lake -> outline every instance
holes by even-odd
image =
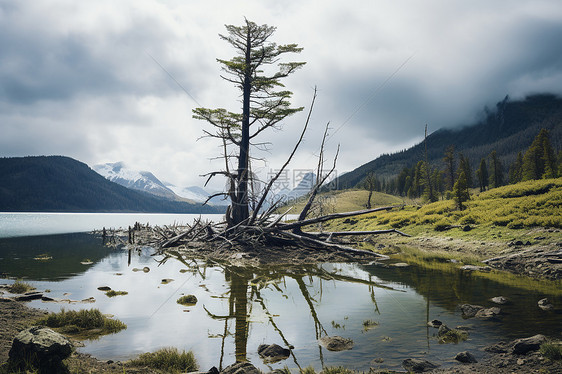
[[[223,216],[219,214],[154,214],[148,213],[144,214],[140,213],[29,213],[25,212],[7,213],[0,212],[0,238],[9,237],[56,234],[82,232],[90,232],[94,230],[100,230],[104,227],[108,229],[111,228],[126,228],[134,225],[136,221],[144,224],[148,223],[152,225],[169,225],[190,223],[195,219],[200,217],[205,220],[220,220]]]
[[[169,346],[193,351],[202,369],[231,365],[238,359],[246,359],[262,370],[313,366],[318,370],[325,366],[341,365],[366,372],[371,368],[401,369],[402,359],[416,357],[452,366],[455,353],[467,350],[480,359],[484,353],[482,348],[498,341],[540,334],[560,334],[562,315],[558,312],[544,312],[537,307],[537,300],[547,296],[554,305],[562,305],[562,292],[555,284],[514,277],[504,279],[477,275],[459,270],[452,264],[438,264],[432,268],[417,263],[405,268],[389,266],[328,263],[304,266],[235,267],[202,259],[181,261],[177,259],[152,256],[153,250],[147,247],[136,249],[128,265],[128,251],[104,247],[101,238],[87,233],[74,233],[42,236],[0,238],[0,271],[6,284],[22,278],[53,298],[78,301],[93,297],[95,303],[31,301],[27,305],[48,310],[96,308],[125,322],[129,328],[118,333],[87,342],[79,350],[103,360],[125,360],[141,353]],[[498,320],[463,319],[457,305],[464,303],[494,306],[488,299],[501,295],[510,299],[509,304],[501,306],[503,313]],[[436,337],[437,329],[428,327],[426,322],[438,318],[450,327],[463,326],[469,327],[469,340],[456,344],[439,344]],[[257,353],[258,345],[273,343],[286,347],[293,346],[291,358],[274,364],[263,363]],[[353,350],[332,352],[318,345],[317,339],[326,335],[337,335],[354,340]],[[175,303],[179,296],[194,294],[199,300],[195,306],[185,307]],[[129,294],[110,298],[98,289],[102,285]],[[128,226],[137,221],[156,221],[129,217],[134,219],[121,225]],[[368,320],[377,323],[373,328],[365,328]],[[50,260],[37,260],[40,254],[47,254]],[[136,271],[148,266],[150,272]],[[162,279],[174,279],[163,285]]]

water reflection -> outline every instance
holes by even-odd
[[[93,235],[85,233],[25,237],[5,238],[0,238],[0,273],[1,277],[22,278],[33,280],[64,280],[84,272],[111,252],[109,248],[104,246],[101,240]]]
[[[31,302],[30,306],[56,311],[62,307],[76,309],[96,307],[105,313],[114,315],[128,325],[127,330],[89,342],[79,350],[104,360],[126,360],[140,353],[170,346],[193,351],[203,370],[215,366],[223,368],[237,361],[246,360],[265,371],[283,368],[304,368],[311,365],[318,371],[326,366],[343,366],[364,371],[374,368],[400,369],[403,358],[414,357],[448,363],[457,352],[468,349],[479,359],[482,347],[502,339],[545,333],[559,333],[561,314],[541,312],[534,298],[548,296],[555,305],[562,305],[559,292],[533,291],[477,277],[451,268],[433,269],[414,265],[407,268],[385,268],[372,265],[336,264],[320,264],[308,266],[271,266],[245,267],[216,262],[209,259],[185,258],[172,251],[169,258],[154,257],[151,249],[144,248],[139,251],[116,251],[102,246],[101,238],[80,234],[45,237],[35,243],[29,237],[1,241],[0,270],[12,277],[28,277],[39,290],[50,289],[54,298],[68,297],[79,300],[95,297],[96,302],[90,305]],[[500,321],[463,320],[457,308],[461,302],[490,306],[489,297],[502,295],[512,299]],[[438,319],[450,326],[465,325],[472,327],[468,341],[455,345],[438,344],[435,329],[427,327],[427,320]],[[263,363],[257,352],[258,345],[275,343],[292,350],[290,358],[276,363]],[[327,335],[354,339],[353,350],[341,352],[327,351],[318,344],[318,339]],[[177,297],[194,294],[200,301],[192,308],[176,304]],[[127,291],[129,295],[110,298],[96,289],[101,286]],[[47,252],[54,258],[38,265],[33,256]],[[366,330],[364,321],[377,322],[376,327]],[[91,259],[93,264],[81,265],[85,257]],[[132,270],[149,266],[150,272]],[[175,280],[162,285],[163,278]]]

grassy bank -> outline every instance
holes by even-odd
[[[331,221],[323,228],[334,231],[357,230],[375,230],[389,228],[396,228],[415,237],[429,236],[464,240],[504,243],[520,240],[540,240],[545,244],[557,242],[561,239],[562,217],[560,213],[562,205],[562,178],[524,182],[498,188],[472,195],[464,210],[458,210],[452,200],[444,200],[428,204],[407,204],[403,208],[352,218]],[[366,195],[367,191],[350,191],[330,195],[336,200],[334,206],[338,212],[343,207],[358,207],[354,201],[361,192]],[[378,206],[398,201],[398,197],[386,197],[375,201]],[[490,247],[492,253],[494,248]]]

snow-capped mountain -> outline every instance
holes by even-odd
[[[146,171],[139,171],[129,168],[122,162],[118,162],[112,163],[94,165],[92,169],[109,180],[116,183],[131,189],[139,190],[163,197],[176,200],[177,196],[172,190],[167,187],[150,172]]]

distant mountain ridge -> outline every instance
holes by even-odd
[[[115,163],[110,163],[94,165],[93,164],[92,169],[109,180],[128,188],[146,192],[171,199],[176,199],[177,197],[173,191],[167,187],[157,178],[150,172],[146,171],[137,171],[126,167],[124,162],[117,162]]]
[[[28,156],[30,157],[0,158],[0,211],[7,212],[118,212],[175,213],[222,213],[224,209],[179,201],[175,201],[143,192],[132,190],[108,180],[91,169],[85,164],[71,158],[62,156]]]
[[[427,147],[428,159],[432,168],[444,169],[443,156],[446,148],[450,145],[454,145],[456,153],[460,152],[469,159],[473,169],[477,168],[481,159],[487,157],[492,150],[496,151],[506,171],[509,166],[515,159],[519,151],[524,152],[530,145],[534,138],[542,128],[549,130],[553,148],[559,151],[562,147],[562,98],[551,94],[527,96],[524,100],[512,101],[507,96],[503,101],[498,102],[494,110],[485,109],[486,114],[483,120],[475,124],[457,129],[440,129],[430,134],[427,138]],[[368,173],[372,172],[380,179],[389,179],[395,177],[405,167],[411,168],[419,161],[424,159],[425,148],[424,141],[408,149],[392,154],[385,154],[349,172],[341,174],[333,183],[337,189],[343,189],[355,187],[363,180]],[[424,129],[420,127],[420,135]]]

